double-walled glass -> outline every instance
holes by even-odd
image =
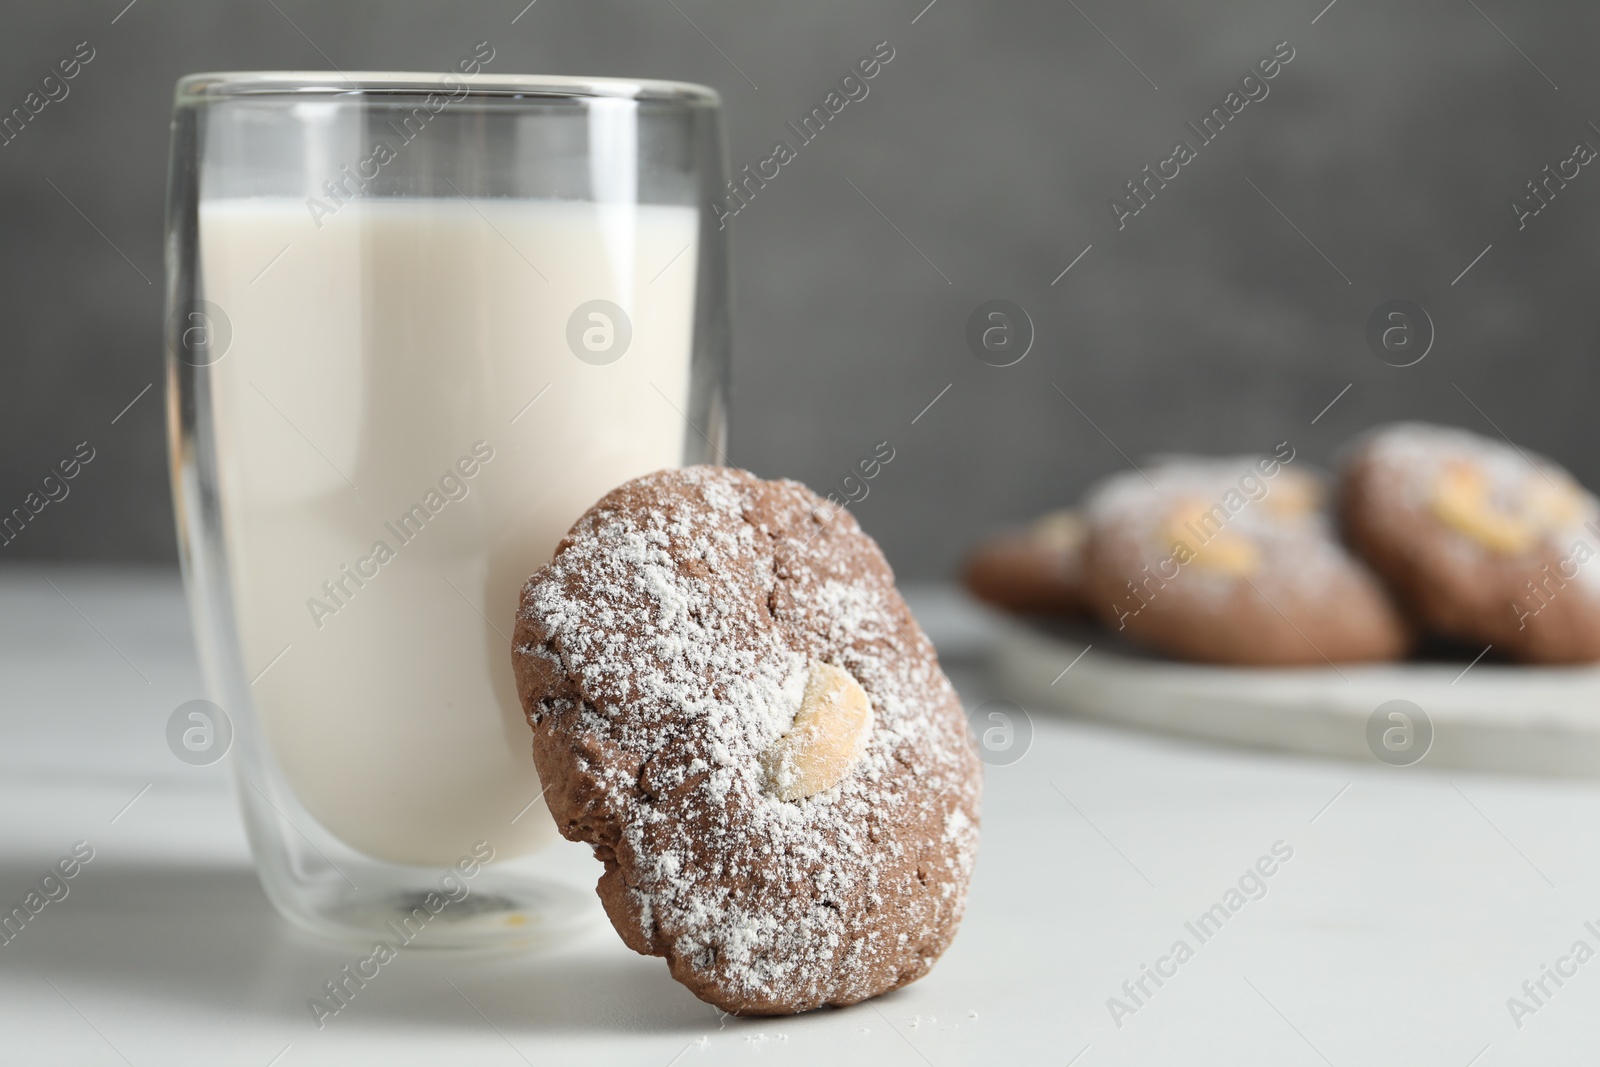
[[[588,895],[543,851],[554,839],[513,682],[508,645],[521,586],[580,513],[613,486],[640,473],[721,456],[728,367],[726,236],[709,207],[726,182],[717,98],[710,89],[674,83],[472,75],[252,73],[191,75],[177,85],[167,230],[167,377],[171,463],[181,554],[207,685],[234,725],[233,760],[246,825],[266,894],[288,918],[324,934],[440,946],[531,942],[569,926]]]

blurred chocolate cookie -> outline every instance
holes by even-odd
[[[1062,616],[1082,614],[1084,607],[1083,580],[1083,556],[1087,538],[1087,525],[1079,511],[1064,509],[1048,513],[1023,528],[1007,531],[984,540],[969,554],[962,571],[963,585],[977,598],[1013,612]]]
[[[597,890],[614,927],[636,952],[666,957],[673,976],[704,1000],[736,1014],[777,1014],[852,1003],[898,988],[924,975],[948,945],[962,916],[978,838],[981,773],[959,700],[900,595],[879,548],[850,517],[794,481],[763,481],[741,470],[695,467],[643,476],[612,491],[585,514],[523,590],[512,651],[517,681],[550,811],[565,837],[590,844],[605,867]]]
[[[1377,430],[1355,445],[1342,472],[1340,514],[1348,540],[1389,582],[1411,614],[1425,627],[1450,638],[1494,647],[1497,653],[1532,662],[1564,663],[1600,660],[1600,565],[1592,562],[1600,546],[1600,503],[1554,461],[1460,429],[1422,424],[1400,424]]]
[[[1410,644],[1406,626],[1377,577],[1340,545],[1322,508],[1320,479],[1288,465],[1295,453],[1285,443],[1273,456],[1220,458],[1168,457],[1104,480],[1091,494],[1086,508],[1090,527],[1084,574],[1090,606],[1105,625],[1141,643],[1180,658],[1225,664],[1314,665],[1398,658]]]

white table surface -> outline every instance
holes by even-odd
[[[96,856],[13,942],[0,946],[0,1062],[23,1064],[492,1064],[929,1063],[1404,1065],[1594,1064],[1600,1052],[1600,957],[1585,964],[1517,1027],[1506,1001],[1581,938],[1600,951],[1600,917],[1600,787],[1577,780],[1522,778],[1242,752],[1062,719],[1037,711],[1028,755],[987,775],[982,849],[965,922],[952,948],[923,982],[868,1004],[785,1019],[727,1020],[670,980],[663,962],[628,952],[596,912],[593,932],[557,953],[530,957],[407,950],[319,1032],[305,1002],[352,954],[293,930],[270,909],[254,876],[224,764],[191,769],[166,751],[162,730],[173,707],[202,694],[178,583],[171,571],[10,567],[0,573],[0,910],[9,910],[76,840],[89,841]],[[969,705],[997,695],[981,664],[982,618],[947,589],[912,590]],[[1184,929],[1280,839],[1294,856],[1204,945]],[[1133,1015],[1114,1025],[1106,1000],[1182,937],[1196,952]],[[590,863],[579,848],[562,862]]]

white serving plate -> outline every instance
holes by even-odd
[[[1368,742],[1368,721],[1379,706],[1396,699],[1412,701],[1431,719],[1434,739],[1421,765],[1542,774],[1600,777],[1600,667],[1526,667],[1485,661],[1435,662],[1284,669],[1217,667],[1176,662],[1141,653],[1107,632],[1088,626],[1045,626],[1010,617],[1001,620],[993,655],[1001,690],[1028,709],[1055,709],[1092,719],[1243,746],[1376,761]]]

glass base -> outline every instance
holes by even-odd
[[[416,884],[357,888],[347,885],[309,900],[304,893],[291,902],[272,895],[277,909],[295,924],[319,936],[370,946],[377,940],[394,947],[458,949],[523,949],[547,947],[567,940],[588,927],[592,909],[590,897],[566,884],[515,877],[495,877],[486,873],[467,884],[467,895],[447,894],[429,880],[433,872],[422,871]]]
[[[464,845],[456,863],[431,867],[394,864],[353,850],[323,829],[268,769],[259,773],[277,799],[274,803],[261,788],[241,786],[239,796],[261,886],[276,910],[295,925],[318,936],[369,948],[381,941],[396,950],[402,947],[457,949],[531,949],[557,944],[589,928],[599,911],[592,890],[582,884],[592,877],[589,857],[556,840],[523,857],[500,858],[487,840]],[[242,762],[235,765],[242,773],[255,769]]]

